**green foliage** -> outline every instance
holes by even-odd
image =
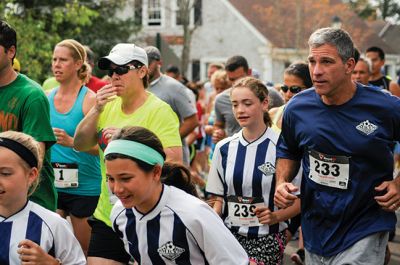
[[[88,0],[84,1],[70,0],[4,0],[0,2],[0,18],[5,20],[16,29],[18,41],[17,46],[17,57],[21,64],[21,71],[36,81],[41,82],[51,75],[51,64],[52,52],[55,45],[62,40],[70,38],[78,40],[83,44],[88,45],[98,54],[103,55],[109,51],[109,48],[118,42],[127,41],[130,35],[135,32],[133,23],[113,17],[117,8],[121,7],[127,1],[96,1]]]
[[[382,0],[378,1],[378,7],[380,11],[381,15],[382,18],[385,19],[389,18],[393,19],[398,22],[400,22],[400,6],[398,1],[392,0]]]
[[[122,19],[114,15],[116,10],[124,8],[127,1],[109,1],[105,0],[99,5],[91,5],[92,9],[96,11],[99,15],[92,20],[92,25],[89,27],[85,27],[84,33],[75,38],[83,44],[90,46],[94,53],[100,56],[107,55],[114,45],[121,42],[129,42],[130,36],[137,32],[141,29],[141,25],[135,24],[134,18]],[[93,1],[90,0],[80,1],[89,3]],[[94,69],[95,73],[98,73],[98,68]]]
[[[361,18],[371,20],[375,20],[379,18],[386,20],[390,20],[391,22],[398,23],[400,22],[400,3],[396,0],[347,0],[349,5]]]
[[[369,19],[373,18],[376,19],[376,11],[374,7],[371,4],[369,0],[351,0],[348,2],[350,6],[361,18],[365,19]]]

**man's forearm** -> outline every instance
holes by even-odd
[[[400,97],[400,86],[395,82],[391,81],[389,85],[389,91],[394,95]]]
[[[185,118],[179,129],[179,132],[182,139],[184,138],[192,132],[199,124],[196,113],[193,115],[192,116]]]
[[[276,169],[276,175],[277,185],[278,185],[285,182],[291,182],[295,177],[296,176],[300,166],[300,161],[293,160],[281,158],[277,158]]]

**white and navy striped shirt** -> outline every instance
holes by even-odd
[[[10,217],[6,218],[0,216],[0,265],[22,264],[17,252],[19,243],[24,239],[28,239],[39,245],[46,252],[52,256],[61,260],[62,264],[75,265],[86,264],[86,260],[79,243],[71,230],[70,226],[66,220],[62,218],[57,214],[48,210],[33,202],[29,201],[24,208]]]
[[[250,143],[244,139],[242,130],[232,136],[222,140],[217,143],[213,156],[212,163],[208,177],[206,190],[210,193],[224,198],[226,206],[228,196],[261,197],[264,199],[264,204],[272,211],[279,210],[274,204],[275,183],[276,179],[275,174],[276,146],[278,140],[279,134],[272,129],[268,127],[264,134],[258,139]],[[243,227],[231,226],[228,216],[224,222],[230,229],[244,236],[257,237],[279,232],[287,228],[287,224],[283,222],[272,225],[265,225],[257,227]],[[262,168],[266,168],[271,173],[266,175]],[[223,216],[227,216],[227,207],[225,207]]]
[[[140,264],[183,264],[187,265],[192,264],[198,265],[205,264],[248,264],[249,260],[246,253],[221,220],[207,204],[177,188],[171,186],[163,185],[163,192],[157,205],[148,213],[143,215],[134,208],[125,209],[119,200],[112,209],[111,218],[113,228],[123,240],[127,252]]]

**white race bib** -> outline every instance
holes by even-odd
[[[79,186],[78,177],[78,164],[60,163],[57,162],[52,164],[54,172],[55,180],[54,184],[56,188],[76,188]]]
[[[348,189],[349,173],[349,157],[343,156],[328,155],[318,152],[314,150],[309,151],[310,170],[308,178],[318,184],[330,187],[342,189]]]
[[[254,212],[255,208],[259,206],[263,206],[264,202],[263,198],[242,197],[234,196],[228,196],[228,212],[229,220],[232,226],[247,226],[251,227],[256,226],[261,226],[255,213]]]

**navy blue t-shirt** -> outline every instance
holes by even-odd
[[[361,239],[375,232],[394,230],[396,222],[396,217],[394,213],[384,211],[377,203],[373,197],[377,195],[374,188],[383,182],[393,179],[393,141],[400,140],[400,99],[383,92],[377,89],[357,84],[357,89],[353,98],[344,104],[337,106],[325,105],[313,87],[295,96],[287,105],[283,116],[282,131],[278,144],[277,157],[295,160],[302,160],[303,166],[303,179],[301,187],[302,210],[302,224],[305,246],[308,251],[323,256],[331,256],[343,251]],[[337,186],[332,187],[331,181],[336,182]],[[334,180],[340,175],[341,181]]]

